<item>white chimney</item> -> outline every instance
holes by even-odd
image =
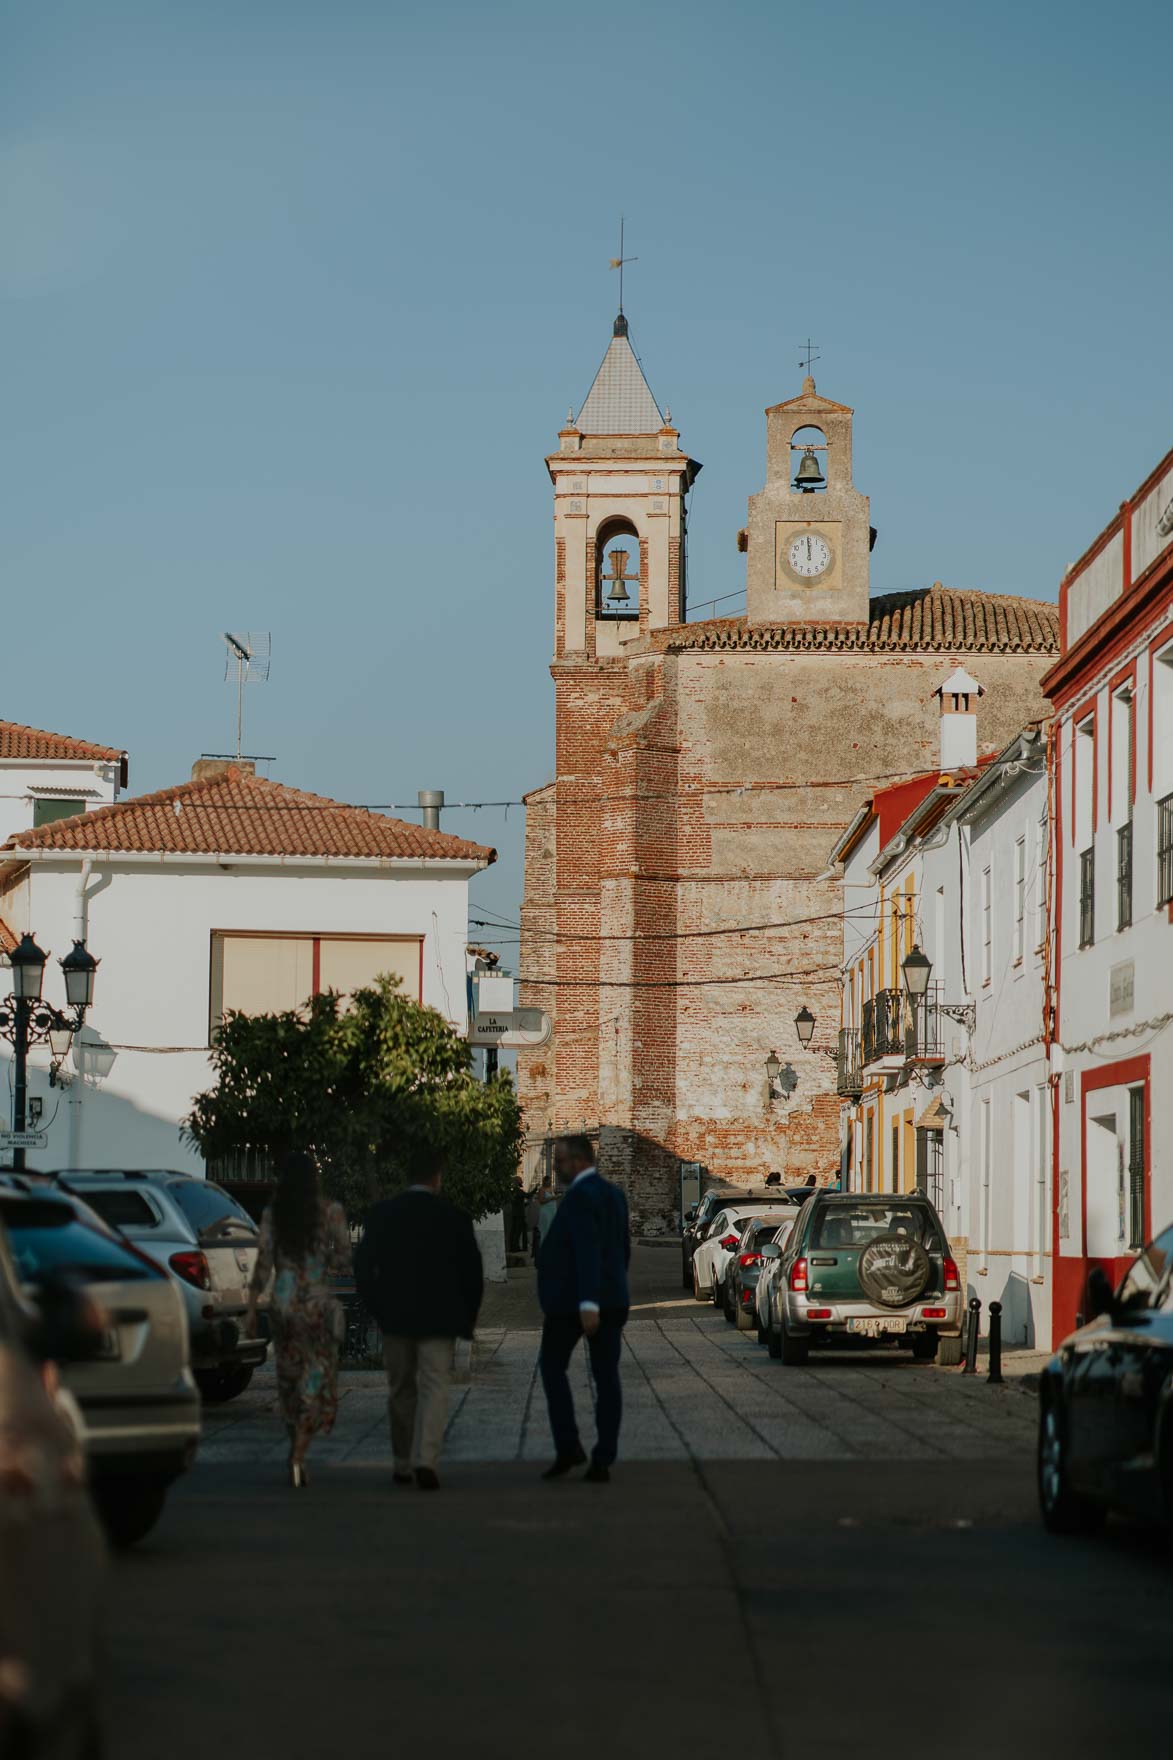
[[[984,688],[959,666],[937,689],[935,694],[940,701],[940,768],[942,772],[963,768],[973,768],[977,761],[977,733],[976,710],[977,699],[984,694]]]

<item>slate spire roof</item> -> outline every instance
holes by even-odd
[[[250,774],[233,766],[223,773],[89,811],[14,835],[2,849],[14,861],[24,852],[38,849],[216,855],[452,860],[487,865],[497,858],[494,850],[462,838],[314,795]]]
[[[665,424],[664,417],[648,385],[629,340],[627,319],[621,313],[614,322],[612,339],[574,425],[584,434],[605,435],[645,435],[657,433]]]

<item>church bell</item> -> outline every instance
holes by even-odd
[[[803,492],[811,492],[825,484],[825,479],[820,470],[813,448],[808,446],[804,451],[794,481],[794,486]]]
[[[610,589],[606,595],[606,602],[615,610],[625,609],[630,603],[630,597],[624,583],[628,560],[628,552],[617,548],[611,555],[611,564]]]

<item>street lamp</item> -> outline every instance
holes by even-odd
[[[772,1093],[781,1073],[781,1063],[775,1052],[771,1051],[768,1055],[765,1064],[767,1079]]]
[[[51,1058],[51,1082],[55,1082],[65,1057],[92,1001],[97,963],[82,941],[75,941],[72,952],[60,962],[64,975],[67,1003],[73,1017],[41,1001],[44,971],[48,955],[27,931],[9,956],[13,987],[11,996],[0,1005],[0,1033],[14,1046],[13,1113],[13,1136],[25,1133],[27,1110],[27,1058],[31,1043],[48,1042]],[[19,1171],[25,1167],[25,1149],[15,1144],[12,1154],[13,1167]]]
[[[805,1004],[795,1018],[795,1028],[799,1042],[804,1048],[810,1044],[815,1030],[816,1018]]]
[[[64,976],[67,1004],[72,1008],[86,1010],[92,1005],[96,973],[99,962],[88,951],[83,940],[75,940],[72,951],[59,962]]]
[[[932,969],[931,961],[915,943],[903,962],[902,968],[907,992],[914,1005],[926,996]]]

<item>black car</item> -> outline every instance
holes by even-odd
[[[1085,1533],[1100,1527],[1112,1508],[1147,1520],[1173,1521],[1173,1225],[1142,1250],[1114,1294],[1103,1272],[1095,1269],[1087,1281],[1092,1320],[1063,1341],[1041,1379],[1038,1455],[1038,1486],[1042,1520],[1051,1533]]]

